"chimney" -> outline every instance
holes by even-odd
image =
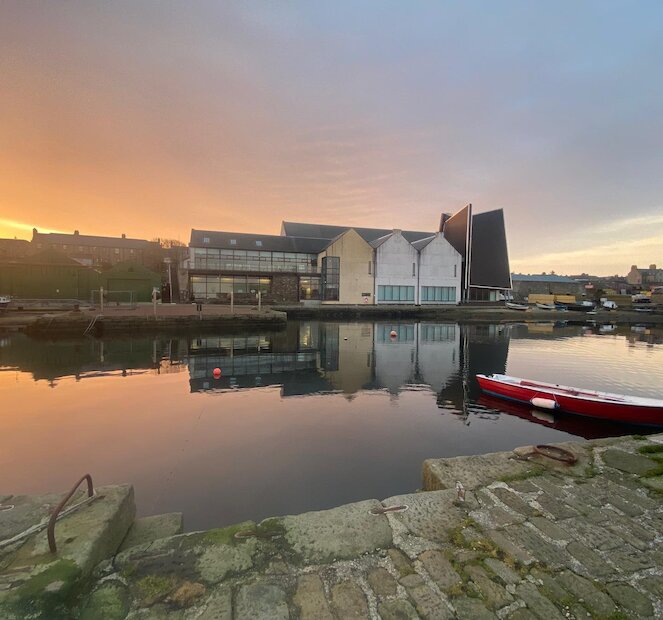
[[[632,265],[631,267],[631,271],[633,271],[637,270],[637,265]]]
[[[656,270],[656,264],[651,264],[649,267],[650,270]]]
[[[75,230],[74,232],[74,236],[78,236],[79,234],[79,230]]]
[[[392,233],[393,232],[395,234],[402,234],[402,230],[400,229],[393,229]]]
[[[121,239],[126,239],[126,234],[124,233],[122,233],[121,237],[123,238]]]

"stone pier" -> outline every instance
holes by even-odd
[[[663,618],[663,435],[559,444],[578,458],[571,466],[525,448],[503,453],[425,461],[423,476],[424,491],[379,500],[368,500],[324,511],[243,523],[220,529],[177,535],[130,537],[117,553],[100,563],[78,596],[70,600],[68,612],[72,618],[199,620],[298,619],[508,619],[519,620]],[[20,619],[11,590],[0,586],[0,617]],[[36,599],[44,593],[37,588],[30,590]]]

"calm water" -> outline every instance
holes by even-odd
[[[135,485],[139,514],[184,511],[187,530],[327,507],[371,497],[380,499],[419,488],[422,461],[428,457],[445,457],[509,449],[520,445],[621,434],[633,430],[570,418],[559,418],[481,397],[473,376],[480,372],[501,372],[561,383],[652,397],[663,397],[663,332],[654,329],[536,325],[462,327],[454,324],[300,322],[288,324],[286,331],[237,337],[148,338],[38,342],[21,335],[0,336],[0,493],[35,493],[66,489],[85,472],[91,472],[96,484],[130,482]],[[221,379],[213,379],[213,368],[222,368]]]

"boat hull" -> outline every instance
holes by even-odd
[[[481,388],[486,394],[513,401],[533,405],[542,401],[554,402],[554,409],[561,412],[593,418],[636,425],[657,426],[663,426],[663,406],[649,405],[643,405],[627,402],[613,402],[585,398],[581,396],[556,393],[541,387],[506,382],[483,375],[476,375]]]

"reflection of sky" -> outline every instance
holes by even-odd
[[[73,374],[58,375],[57,366],[71,374],[72,360],[60,354],[43,355],[48,347],[14,335],[0,351],[0,418],[2,491],[19,493],[63,490],[88,470],[97,484],[128,481],[135,484],[140,514],[183,510],[187,529],[326,507],[370,497],[384,498],[418,488],[423,459],[504,450],[521,445],[562,441],[597,430],[578,424],[555,428],[531,422],[527,408],[513,412],[473,402],[479,396],[471,386],[466,419],[452,412],[462,411],[461,359],[469,362],[469,373],[502,370],[536,379],[555,380],[601,388],[653,396],[663,383],[663,346],[652,343],[656,333],[621,332],[616,335],[582,335],[581,328],[551,329],[521,327],[500,330],[481,326],[463,332],[456,326],[412,326],[403,330],[404,342],[375,338],[375,355],[367,375],[365,341],[382,332],[365,323],[340,331],[338,368],[329,355],[307,349],[317,360],[328,359],[333,369],[285,367],[261,378],[274,384],[255,387],[257,374],[245,376],[252,389],[214,390],[213,363],[248,354],[224,339],[192,341],[191,354],[207,345],[219,345],[226,352],[195,368],[208,373],[209,390],[191,392],[190,364],[167,361],[165,354],[188,350],[166,341],[138,340],[124,341],[125,375],[118,340],[104,343],[105,363],[91,361],[86,353],[100,354],[99,342],[81,340],[68,352],[88,368],[78,382]],[[309,325],[304,340],[293,334],[296,343],[317,341],[316,330]],[[190,360],[205,359],[211,350],[193,354]],[[161,360],[157,368],[151,367],[153,350]],[[29,366],[33,362],[41,380],[35,380]],[[467,351],[460,351],[461,338],[468,341]],[[276,344],[267,337],[259,340],[273,348]],[[23,345],[12,357],[15,342]]]
[[[441,210],[453,211],[470,201],[480,210],[504,206],[515,270],[623,273],[632,262],[650,264],[663,237],[661,216],[663,119],[660,114],[663,5],[655,0],[630,3],[590,0],[582,3],[480,2],[446,3],[322,2],[227,2],[165,3],[148,0],[118,6],[97,0],[33,3],[10,0],[0,3],[0,122],[3,150],[0,154],[0,190],[3,202],[0,236],[29,235],[33,225],[46,229],[187,239],[190,227],[278,232],[281,219],[432,230]]]

